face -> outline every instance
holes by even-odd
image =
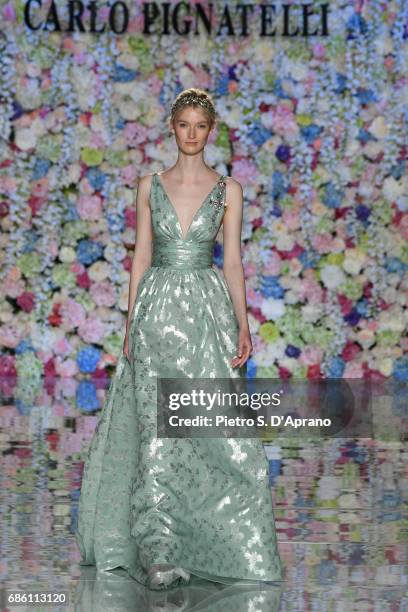
[[[187,106],[175,116],[172,128],[178,146],[181,151],[186,154],[195,154],[201,151],[207,143],[208,136],[214,126],[211,125],[210,119],[204,111],[200,108],[191,106]]]

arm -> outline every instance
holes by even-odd
[[[126,324],[126,337],[127,337],[130,324],[130,317],[132,313],[136,297],[139,282],[146,269],[151,266],[152,252],[152,232],[151,217],[149,199],[152,177],[152,175],[148,175],[140,177],[137,189],[136,204],[136,231],[135,246],[130,275],[128,307],[128,314]]]
[[[244,273],[241,256],[241,239],[243,208],[243,192],[240,183],[231,178],[227,182],[227,189],[228,205],[224,215],[223,228],[223,242],[224,254],[223,271],[233,304],[239,327],[238,357],[232,360],[233,367],[243,365],[252,352],[252,344],[249,330]]]

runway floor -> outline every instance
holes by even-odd
[[[79,553],[73,537],[84,457],[99,414],[78,409],[78,381],[66,379],[46,383],[39,388],[13,393],[14,386],[6,382],[1,383],[0,435],[2,455],[0,497],[1,517],[1,557],[2,610],[130,611],[251,611],[354,611],[408,612],[408,445],[396,440],[334,439],[309,443],[285,440],[264,442],[270,468],[270,483],[281,557],[285,570],[284,583],[268,585],[218,585],[199,580],[185,587],[162,592],[147,590],[121,571],[97,574],[92,567],[79,566]],[[66,593],[67,604],[8,606],[7,601],[11,591]],[[96,391],[101,403],[107,388],[105,384]]]

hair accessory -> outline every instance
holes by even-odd
[[[183,107],[191,104],[195,104],[200,106],[207,112],[208,112],[211,118],[215,119],[215,111],[214,106],[210,99],[200,96],[195,93],[186,93],[188,94],[182,95],[175,100],[171,108],[171,117],[173,118],[176,113]]]

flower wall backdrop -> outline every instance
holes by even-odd
[[[220,125],[206,148],[205,159],[212,167],[237,179],[244,188],[243,254],[254,353],[248,368],[250,377],[359,377],[408,379],[407,307],[408,229],[408,100],[407,1],[330,2],[329,37],[307,38],[210,36],[142,35],[140,2],[128,2],[133,15],[125,35],[30,31],[23,22],[24,2],[1,2],[1,105],[0,216],[1,230],[0,377],[8,376],[2,391],[11,389],[24,405],[40,387],[42,376],[79,376],[78,405],[88,411],[100,408],[99,392],[122,350],[135,231],[135,200],[139,175],[171,166],[178,152],[165,124],[171,103],[180,90],[193,86],[206,88],[215,98]],[[216,247],[215,262],[222,266],[222,241]]]

